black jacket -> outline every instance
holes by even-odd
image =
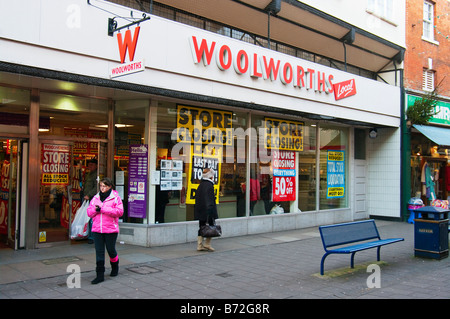
[[[218,218],[217,208],[215,198],[214,191],[214,187],[212,182],[207,180],[202,180],[199,186],[196,191],[195,195],[194,218],[201,221],[207,221],[208,215],[214,219]]]

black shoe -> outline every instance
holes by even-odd
[[[91,284],[97,284],[104,281],[104,273],[105,271],[104,262],[97,262],[96,273],[97,274],[96,278],[91,281]]]
[[[88,244],[93,244],[94,242],[94,240],[92,239],[88,239]]]
[[[117,262],[110,262],[111,266],[111,271],[110,276],[113,277],[117,276],[118,275],[119,267],[119,260],[115,261]]]
[[[97,273],[97,277],[93,280],[92,279],[91,284],[97,284],[104,281],[104,273]]]

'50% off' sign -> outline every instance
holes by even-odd
[[[273,176],[274,182],[273,201],[277,202],[280,201],[294,201],[295,199],[295,180],[293,177],[289,177]]]

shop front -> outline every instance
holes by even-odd
[[[442,101],[437,101],[435,108],[437,114],[432,117],[427,125],[412,125],[411,131],[411,198],[421,199],[424,205],[428,206],[433,205],[448,207],[448,198],[450,194],[450,167],[448,164],[449,160],[450,136],[450,103]],[[413,95],[407,95],[408,105],[412,105],[416,99],[421,98]]]
[[[16,238],[16,248],[31,248],[60,243],[70,243],[70,224],[87,194],[87,181],[93,174],[96,181],[103,176],[112,177],[124,204],[125,211],[121,220],[119,241],[148,247],[193,241],[196,237],[198,225],[193,216],[195,196],[203,167],[215,169],[215,193],[224,237],[302,228],[366,218],[372,215],[398,218],[400,202],[400,136],[399,132],[400,94],[399,88],[154,16],[149,20],[118,35],[109,36],[102,31],[109,14],[81,1],[75,1],[81,13],[94,17],[89,27],[81,25],[75,30],[54,27],[50,22],[41,21],[41,33],[50,37],[28,37],[19,30],[14,31],[10,39],[0,39],[7,52],[28,52],[15,59],[3,53],[0,69],[1,111],[11,119],[1,122],[0,137],[9,152],[2,152],[2,205],[8,203],[5,226],[0,223],[0,234],[6,239]],[[378,137],[369,140],[369,129],[377,127]],[[74,40],[62,43],[51,40],[62,37]],[[128,14],[126,8],[113,6],[119,13]],[[3,183],[3,166],[9,168]],[[37,61],[32,59],[33,55],[46,57]],[[73,46],[83,38],[84,46]]]

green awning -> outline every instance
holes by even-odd
[[[444,146],[445,147],[450,148],[450,128],[437,127],[433,126],[423,125],[413,125],[413,127],[417,129],[419,131],[429,139],[440,146]]]

